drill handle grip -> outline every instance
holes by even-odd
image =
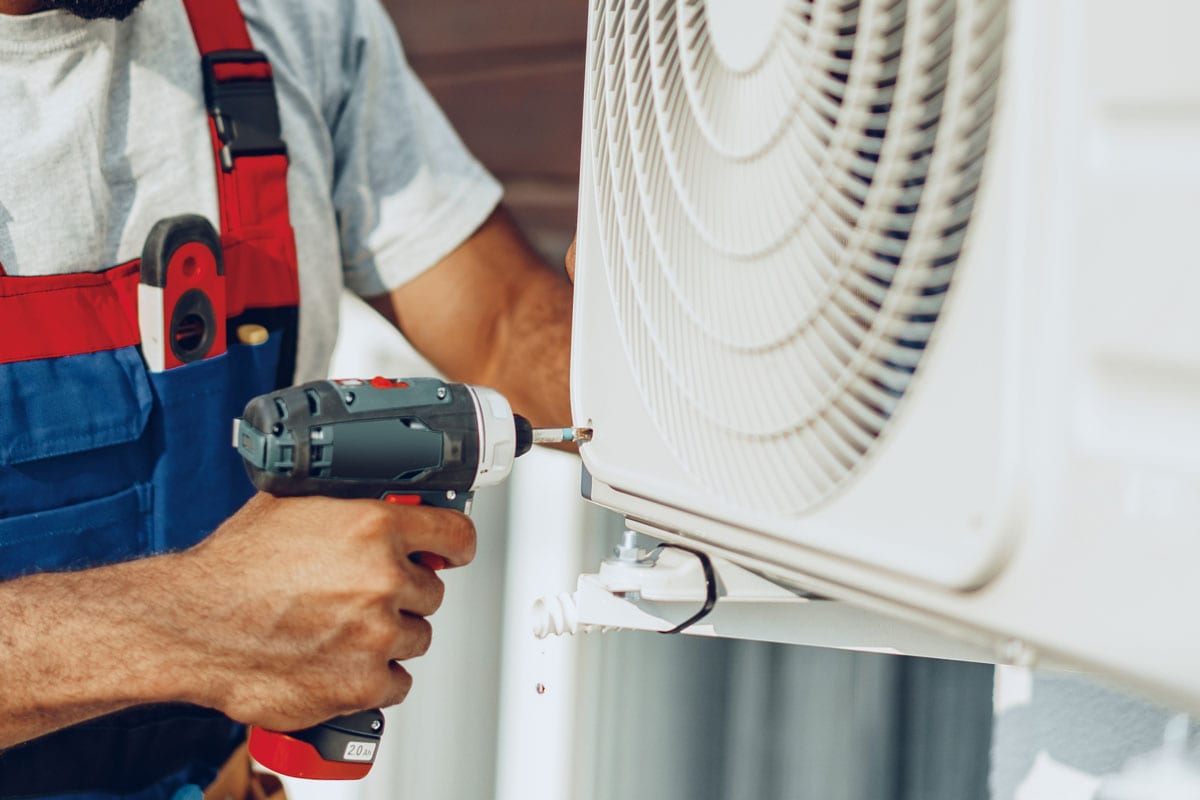
[[[367,776],[374,762],[384,725],[382,711],[375,709],[332,719],[302,731],[283,733],[254,727],[250,729],[249,746],[251,755],[262,765],[278,773],[292,777],[323,780],[356,780]],[[465,497],[447,497],[442,493],[425,493],[405,494],[388,492],[379,499],[398,505],[439,504],[427,501],[424,494],[437,494],[433,499],[442,501],[442,506],[466,511],[471,499],[471,493],[464,492]],[[446,567],[445,558],[434,553],[420,552],[411,555],[413,561],[436,571]]]

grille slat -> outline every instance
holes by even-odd
[[[626,354],[647,408],[679,464],[702,484],[759,510],[802,514],[846,484],[874,452],[920,369],[968,236],[994,112],[1007,13],[1007,0],[785,0],[764,50],[749,69],[727,67],[708,16],[709,0],[594,0],[590,20],[586,112],[602,253]]]

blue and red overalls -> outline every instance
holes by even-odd
[[[236,0],[183,0],[199,48],[216,168],[220,210],[219,242],[203,242],[210,225],[197,217],[159,223],[141,259],[96,272],[20,277],[0,274],[0,580],[37,572],[86,568],[191,546],[206,536],[248,499],[253,489],[229,440],[231,423],[251,397],[290,383],[294,363],[299,295],[294,237],[288,213],[286,151],[282,141],[270,64],[253,46]],[[213,710],[173,705],[134,709],[65,730],[0,753],[0,795],[130,794],[152,784],[145,797],[169,797],[183,784],[206,785],[244,737],[244,729]],[[155,322],[161,326],[166,369],[148,369],[142,341]],[[247,323],[268,329],[265,343],[240,342],[236,330]],[[165,297],[161,313],[144,298]]]

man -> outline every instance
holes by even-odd
[[[570,286],[539,262],[496,208],[500,188],[467,153],[407,66],[388,18],[374,0],[193,0],[0,0],[0,532],[0,749],[0,795],[170,797],[208,784],[245,735],[240,722],[291,731],[349,711],[400,703],[411,684],[400,662],[425,652],[443,587],[434,573],[409,557],[430,551],[456,567],[471,561],[475,544],[471,521],[457,512],[363,501],[255,496],[236,510],[250,492],[227,442],[228,420],[249,395],[324,375],[335,334],[342,283],[363,296],[448,377],[496,387],[535,424],[566,425]],[[195,227],[199,213],[220,232],[229,337],[227,353],[160,370],[144,367],[147,320],[135,304],[157,241]],[[241,322],[267,329],[269,339],[236,340]],[[233,94],[244,89],[257,99],[238,105]],[[270,131],[277,104],[282,142]]]

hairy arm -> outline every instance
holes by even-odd
[[[397,662],[423,654],[430,643],[431,627],[426,618],[440,606],[444,587],[433,571],[412,561],[413,553],[435,553],[453,567],[470,561],[475,551],[474,527],[467,516],[443,509],[394,506],[372,500],[343,500],[321,497],[279,498],[259,494],[204,541],[188,551],[71,573],[40,574],[0,584],[0,749],[112,711],[150,702],[185,702],[214,708],[239,721],[285,731],[303,728],[339,714],[401,702],[412,680]]]
[[[157,630],[164,608],[169,609],[172,583],[169,571],[177,556],[167,556],[76,573],[35,575],[0,584],[0,687],[0,747],[5,747],[89,718],[141,703],[182,699],[172,683],[182,665],[171,661],[179,655]]]
[[[546,266],[531,249],[504,212],[497,212],[470,238],[430,270],[388,294],[367,299],[370,304],[397,327],[418,350],[450,379],[493,387],[506,396],[516,410],[537,426],[569,426],[569,360],[572,296],[571,285],[561,273]]]

